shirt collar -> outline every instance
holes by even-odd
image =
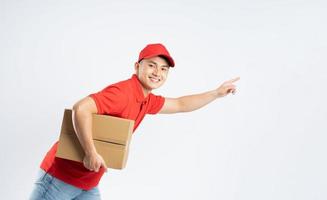
[[[146,101],[147,98],[144,97],[144,95],[141,83],[138,78],[136,74],[133,74],[131,78],[133,87],[133,91],[136,96],[136,98],[138,102],[142,102]]]

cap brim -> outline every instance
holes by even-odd
[[[143,58],[138,61],[139,62],[143,59],[148,59],[156,56],[160,56],[165,58],[168,63],[168,64],[170,67],[174,67],[175,65],[174,61],[171,57],[166,55],[159,54],[157,55],[150,55]]]

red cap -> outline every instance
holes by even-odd
[[[138,62],[139,62],[143,59],[149,58],[157,56],[161,56],[163,57],[167,60],[170,67],[174,67],[175,64],[173,59],[170,55],[168,51],[165,47],[165,46],[159,43],[155,44],[149,44],[141,51],[139,55]]]

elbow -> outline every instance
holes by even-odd
[[[85,120],[89,118],[90,118],[92,113],[88,110],[86,105],[82,102],[84,101],[80,101],[76,103],[75,103],[72,108],[72,119],[75,130],[75,131],[78,135],[79,131],[76,131],[77,126],[76,125],[80,123],[84,123]]]
[[[83,100],[80,101],[74,104],[72,109],[73,113],[75,113],[77,115],[82,115],[87,113],[90,112],[88,108],[83,101]]]
[[[72,116],[73,122],[77,123],[76,122],[76,121],[79,117],[80,118],[84,115],[84,111],[83,106],[79,103],[77,101],[76,105],[75,103],[72,109]]]
[[[81,113],[79,112],[83,111],[83,106],[79,103],[81,102],[78,102],[74,104],[72,110],[74,113]]]
[[[178,103],[177,106],[178,104],[177,109],[177,113],[189,112],[188,111],[187,106],[186,105],[183,100],[184,99],[179,99]]]
[[[197,109],[198,108],[193,107],[195,106],[191,104],[193,103],[189,101],[187,101],[184,99],[180,99],[178,102],[178,112],[183,113],[187,112],[191,112]]]
[[[88,98],[84,98],[73,105],[72,111],[77,114],[80,115],[85,115],[90,114],[97,113],[97,109],[95,104],[92,99]]]
[[[76,111],[80,109],[81,107],[79,103],[80,102],[78,102],[74,104],[72,110]]]

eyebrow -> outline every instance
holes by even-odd
[[[157,66],[159,65],[155,62],[151,60],[148,60],[148,62],[156,65]],[[169,68],[169,66],[165,64],[160,67],[165,67]]]

